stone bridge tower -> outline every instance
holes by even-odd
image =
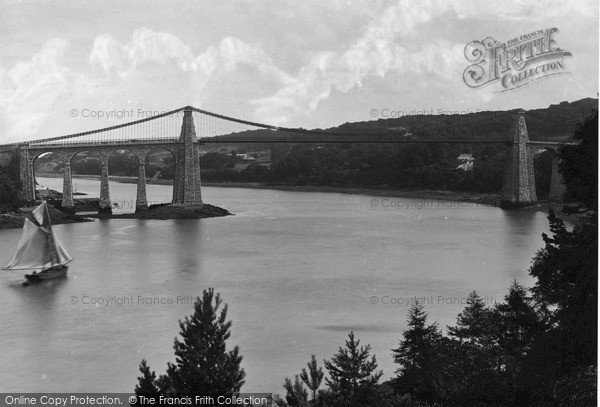
[[[188,207],[202,206],[200,169],[199,160],[198,142],[195,129],[191,107],[187,106],[184,110],[184,115],[178,150],[176,154],[175,167],[175,173],[173,189],[173,204]]]
[[[538,203],[535,187],[535,177],[533,163],[533,155],[528,144],[529,138],[523,110],[519,110],[513,117],[510,136],[510,144],[507,146],[504,171],[503,187],[500,206],[504,209],[515,208],[534,205]]]

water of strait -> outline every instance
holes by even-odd
[[[527,272],[535,252],[542,246],[541,233],[549,231],[545,213],[530,211],[504,211],[494,207],[410,199],[340,194],[204,187],[203,201],[228,209],[234,216],[196,220],[108,220],[56,226],[55,231],[73,258],[67,278],[23,287],[23,271],[3,271],[0,277],[0,379],[2,391],[69,392],[132,392],[137,381],[138,366],[143,357],[157,374],[164,373],[168,361],[174,361],[172,344],[179,331],[178,321],[192,313],[192,300],[210,286],[220,293],[233,323],[229,346],[239,345],[246,376],[245,392],[282,392],[283,379],[299,373],[313,353],[319,361],[332,357],[352,329],[363,344],[370,344],[387,379],[397,370],[391,355],[406,325],[407,310],[416,297],[424,303],[430,322],[438,321],[442,328],[454,323],[470,291],[475,290],[490,303],[501,301],[513,279],[529,286],[533,283]],[[0,265],[10,262],[22,230],[0,230]],[[111,197],[128,211],[135,200],[135,185],[111,182]],[[152,202],[170,201],[171,186],[148,185],[148,199]],[[76,190],[98,197],[99,181],[76,179]],[[37,178],[41,184],[61,191],[62,179]]]

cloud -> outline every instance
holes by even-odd
[[[107,74],[113,72],[123,77],[128,73],[134,71],[138,66],[152,62],[162,64],[174,63],[182,70],[187,71],[193,62],[193,56],[191,48],[185,44],[174,35],[162,32],[157,32],[143,28],[135,31],[132,35],[131,41],[126,44],[121,44],[115,39],[107,34],[96,37],[89,59],[90,63],[100,65]]]
[[[430,80],[432,75],[447,77],[459,64],[463,49],[444,41],[423,44],[419,50],[414,51],[398,45],[399,40],[414,37],[416,27],[429,21],[448,10],[447,3],[435,1],[416,3],[400,1],[395,5],[387,8],[366,28],[362,36],[355,41],[344,53],[322,52],[315,55],[311,61],[301,68],[297,76],[273,95],[252,100],[257,107],[256,115],[271,122],[285,123],[290,117],[308,113],[315,110],[321,101],[328,98],[333,90],[344,93],[361,86],[365,80],[374,77],[382,78],[392,72],[399,74],[410,73],[427,75]]]
[[[64,117],[71,107],[98,109],[129,108],[136,104],[145,109],[157,107],[163,109],[199,101],[209,81],[226,80],[244,66],[250,66],[265,78],[279,86],[291,83],[294,79],[277,67],[266,53],[259,47],[230,36],[224,38],[215,46],[210,46],[196,56],[191,47],[172,34],[141,28],[133,32],[129,41],[123,44],[110,35],[99,35],[95,39],[86,62],[78,66],[65,57],[70,45],[65,39],[51,39],[28,60],[19,62],[7,70],[0,67],[0,123],[4,129],[2,141],[40,137],[42,132],[48,137],[48,122],[54,120],[56,130],[64,133],[88,130],[90,126],[101,127],[113,124],[98,122],[93,123],[70,120],[57,125],[56,117]]]
[[[260,48],[246,43],[239,39],[229,36],[221,40],[218,46],[210,46],[201,54],[194,56],[191,48],[174,35],[163,32],[157,32],[145,28],[134,31],[130,43],[122,44],[112,37],[107,35],[98,36],[95,40],[89,59],[90,63],[100,66],[107,74],[114,73],[122,77],[132,74],[148,65],[155,64],[174,64],[182,71],[194,75],[196,85],[201,89],[216,71],[221,70],[231,74],[242,64],[254,66],[262,73],[272,76],[274,80],[282,82],[289,82],[290,78],[281,70],[274,65],[270,57]]]
[[[64,38],[51,39],[37,50],[15,45],[19,53],[7,51],[7,55],[28,55],[19,62],[0,66],[0,126],[2,139],[24,139],[82,131],[114,124],[67,119],[70,107],[107,109],[138,108],[164,110],[190,104],[228,115],[265,123],[303,126],[335,124],[350,118],[364,118],[359,111],[347,111],[360,104],[366,109],[379,103],[410,105],[415,103],[480,105],[493,99],[490,92],[466,90],[461,75],[467,65],[463,53],[465,42],[490,35],[503,40],[528,32],[520,29],[526,19],[532,31],[559,24],[558,43],[573,52],[573,85],[559,89],[568,98],[583,97],[585,83],[597,83],[597,38],[586,35],[591,30],[597,33],[597,2],[561,2],[557,0],[540,0],[544,7],[533,8],[529,2],[517,0],[508,3],[498,0],[483,5],[472,0],[449,2],[444,0],[355,2],[336,0],[330,3],[273,1],[253,8],[242,18],[215,21],[213,25],[187,26],[185,21],[171,31],[159,31],[148,28],[136,28],[124,39],[115,35],[123,29],[108,24],[106,33],[96,34],[91,46],[80,38],[80,33],[63,32]],[[495,95],[493,101],[511,108],[515,101]],[[547,97],[538,91],[527,99],[541,104]],[[202,38],[178,37],[175,32],[203,34]],[[244,26],[249,18],[262,29],[257,30]],[[142,16],[138,19],[152,28],[153,20]],[[231,10],[225,8],[219,16],[231,15]],[[400,93],[407,98],[389,100]],[[191,7],[189,13],[201,13],[197,8]],[[74,39],[72,47],[65,38]]]
[[[508,2],[505,0],[490,0],[486,2],[486,6],[482,7],[481,2],[474,0],[462,0],[454,3],[453,6],[460,18],[489,19],[504,21],[527,21],[531,27],[532,22],[538,23],[547,21],[552,18],[557,18],[564,20],[564,16],[575,13],[585,16],[597,16],[598,12],[598,2],[593,0],[581,1],[547,0],[538,0],[535,2],[524,0],[515,0]]]
[[[6,125],[4,139],[13,140],[18,138],[22,139],[35,133],[44,121],[51,115],[55,101],[69,92],[74,83],[78,82],[75,73],[64,64],[64,54],[68,47],[68,42],[62,39],[52,39],[47,42],[41,50],[33,55],[30,60],[19,62],[9,70],[0,70],[0,120]]]

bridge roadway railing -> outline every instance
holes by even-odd
[[[20,147],[31,150],[56,149],[71,149],[88,148],[111,147],[117,148],[121,147],[125,148],[139,146],[151,146],[155,145],[158,146],[167,144],[172,145],[176,144],[180,141],[176,138],[160,138],[145,140],[134,139],[127,141],[78,141],[54,143],[42,143],[38,144],[33,142],[21,145]]]
[[[396,136],[378,135],[373,135],[363,136],[357,135],[325,134],[313,135],[309,134],[277,135],[270,136],[265,135],[255,136],[243,136],[229,135],[213,137],[205,137],[198,140],[199,144],[217,144],[240,143],[324,143],[346,143],[367,144],[371,143],[384,144],[413,144],[417,143],[436,144],[508,144],[508,140],[457,140],[449,139],[445,140],[437,139],[409,139]]]

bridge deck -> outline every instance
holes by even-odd
[[[460,140],[452,139],[448,140],[438,139],[409,139],[393,137],[351,137],[347,136],[315,137],[303,136],[297,137],[225,137],[203,138],[198,140],[198,144],[251,144],[290,143],[288,144],[303,143],[362,144],[508,144],[509,142],[505,140]],[[165,139],[163,140],[150,140],[106,142],[57,143],[39,144],[31,143],[15,144],[0,146],[0,151],[7,151],[14,150],[20,147],[30,149],[77,149],[95,147],[127,147],[147,145],[148,146],[154,145],[179,144],[179,139]],[[548,142],[540,142],[543,144],[548,144]]]
[[[199,138],[198,144],[251,144],[290,143],[288,144],[303,143],[362,144],[509,144],[513,142],[506,140],[466,139],[416,139],[393,136],[321,135],[295,134],[293,135],[275,135],[271,137],[263,135],[254,137],[242,136],[223,136]],[[17,143],[0,145],[0,152],[14,150],[20,147],[31,149],[77,149],[93,147],[122,147],[162,145],[172,145],[180,143],[178,138],[163,138],[162,139],[96,142],[76,142],[42,143],[38,144],[34,141],[26,143]],[[579,143],[572,141],[531,140],[526,143],[532,145],[547,146],[575,145]]]

